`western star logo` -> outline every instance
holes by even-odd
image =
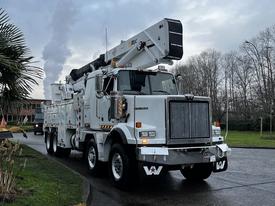
[[[143,166],[143,167],[145,171],[146,175],[159,175],[163,167],[164,166],[159,166],[157,170],[155,166],[151,166],[150,169],[146,166]]]
[[[225,165],[225,161],[220,161],[216,163],[216,169],[218,170],[222,170],[223,169]]]

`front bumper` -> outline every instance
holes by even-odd
[[[146,146],[138,147],[137,156],[138,160],[140,161],[160,164],[163,165],[188,165],[198,163],[203,163],[216,162],[222,159],[228,155],[232,151],[226,144],[222,144],[213,145],[209,146],[187,147],[170,148],[166,147],[150,147]]]

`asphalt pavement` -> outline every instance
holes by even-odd
[[[229,206],[234,205],[265,206],[275,206],[275,149],[245,149],[233,148],[231,156],[229,158],[229,167],[227,171],[219,173],[213,173],[206,181],[199,183],[191,183],[185,180],[179,171],[170,171],[166,176],[159,178],[150,178],[145,180],[130,191],[122,191],[113,187],[109,181],[107,172],[99,177],[94,177],[89,174],[84,163],[81,158],[82,154],[78,152],[73,152],[68,159],[57,158],[48,156],[58,161],[87,178],[91,185],[92,205],[97,206],[151,206],[155,205],[160,206],[184,205]],[[33,133],[28,133],[28,138],[26,139],[20,134],[14,134],[14,138],[47,156],[43,135],[33,135]]]

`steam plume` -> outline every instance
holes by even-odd
[[[52,32],[50,41],[48,43],[44,48],[43,53],[43,58],[45,62],[44,65],[44,69],[46,76],[44,80],[44,94],[46,99],[51,99],[50,92],[50,84],[58,80],[59,75],[63,68],[65,62],[71,55],[70,49],[68,47],[68,41],[71,30],[73,24],[76,11],[75,7],[72,0],[67,0],[63,1],[59,1],[53,15],[51,23],[51,32]]]

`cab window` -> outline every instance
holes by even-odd
[[[107,93],[109,96],[110,94],[110,92],[113,91],[114,83],[114,78],[112,77],[107,77],[102,81],[104,81],[103,84],[103,91]]]

